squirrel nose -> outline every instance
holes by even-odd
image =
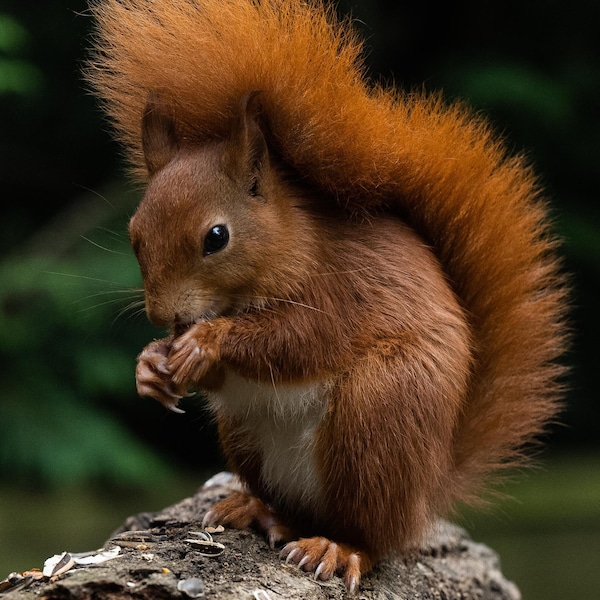
[[[174,320],[172,315],[168,315],[166,311],[155,303],[146,299],[145,307],[147,316],[150,322],[155,325],[159,327],[167,327],[171,325]]]

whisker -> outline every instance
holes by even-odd
[[[138,295],[143,293],[143,288],[127,288],[111,290],[107,290],[96,292],[78,300],[76,302],[88,300],[87,299],[105,295],[116,294],[124,294],[129,293]]]
[[[99,291],[73,300],[72,304],[77,305],[83,304],[95,299],[106,299],[90,306],[86,306],[79,309],[83,312],[104,306],[113,305],[118,305],[132,299],[138,301],[141,296],[143,300],[143,290],[134,288],[126,288],[122,289]]]
[[[130,303],[119,311],[112,322],[113,326],[120,318],[125,317],[133,319],[142,315],[145,315],[145,303],[143,299],[139,300],[136,300]]]
[[[49,271],[45,270],[43,273],[92,283],[101,288],[107,287],[112,289],[102,289],[73,300],[72,304],[79,305],[79,313],[85,313],[105,307],[114,306],[118,309],[112,323],[116,323],[118,319],[124,316],[133,318],[145,314],[144,287],[133,287],[124,285],[117,282],[95,277],[72,273]],[[88,305],[81,306],[96,298],[102,300]]]
[[[116,208],[114,204],[109,201],[107,197],[96,190],[93,189],[85,186],[79,183],[75,183],[76,186],[96,196],[102,200],[112,208],[116,210]]]
[[[115,287],[123,287],[123,286],[112,281],[94,277],[77,274],[61,272],[45,271],[41,271],[44,273],[50,275],[54,275],[76,279],[80,279],[104,284]]]
[[[327,314],[326,311],[310,305],[289,299],[274,297],[250,296],[244,296],[247,298],[251,298],[259,300],[280,302],[297,306],[318,312],[323,314]]]
[[[122,243],[126,243],[130,249],[130,243],[129,236],[125,233],[121,233],[107,227],[101,226],[96,226],[95,229],[102,232],[108,234],[111,238],[117,242]]]
[[[114,254],[121,255],[125,255],[129,253],[122,252],[108,248],[94,241],[87,237],[82,235],[81,238],[96,247],[104,251]]]
[[[85,312],[97,309],[104,306],[119,304],[127,300],[126,298],[115,298],[111,299],[96,303],[90,306],[80,308],[80,312]],[[82,303],[85,299],[77,301]],[[140,302],[137,299],[133,302]],[[86,298],[89,299],[90,297]]]
[[[325,276],[346,275],[358,273],[366,271],[371,271],[375,268],[372,266],[366,266],[358,268],[349,270],[340,271],[322,272],[309,275],[314,278],[318,277]]]

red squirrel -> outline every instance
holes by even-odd
[[[566,292],[545,206],[533,174],[522,158],[510,156],[485,122],[462,105],[446,105],[439,96],[404,92],[370,84],[361,61],[362,44],[351,26],[320,1],[255,0],[96,0],[91,7],[97,20],[96,47],[87,75],[112,119],[135,170],[146,182],[145,194],[128,227],[143,278],[147,314],[152,322],[169,330],[166,338],[149,343],[137,359],[137,391],[173,409],[190,390],[202,390],[215,416],[223,452],[246,489],[214,505],[203,522],[263,529],[271,545],[283,544],[282,556],[323,580],[340,573],[350,591],[381,558],[419,545],[437,516],[449,513],[457,502],[475,502],[490,476],[522,462],[524,450],[555,416],[562,389],[560,357],[564,349]]]

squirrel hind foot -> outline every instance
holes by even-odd
[[[369,571],[372,567],[372,560],[365,553],[345,544],[338,544],[324,537],[311,537],[288,543],[281,551],[280,556],[286,563],[293,562],[302,570],[314,573],[315,579],[324,581],[329,579],[336,573],[342,576],[345,586],[350,594],[355,593],[360,583],[361,576]]]
[[[289,541],[295,537],[293,533],[267,505],[258,498],[244,492],[233,492],[232,494],[215,504],[205,515],[202,523],[203,527],[221,525],[237,529],[253,528],[262,532],[266,535],[269,545],[273,549],[278,545]]]

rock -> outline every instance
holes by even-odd
[[[121,550],[116,558],[90,565],[75,564],[70,570],[54,579],[38,578],[6,586],[0,594],[1,600],[118,600],[149,600],[199,598],[218,600],[284,600],[340,599],[349,597],[339,577],[326,582],[315,581],[313,576],[281,561],[260,535],[250,531],[227,530],[213,534],[214,544],[207,543],[208,555],[201,544],[192,544],[185,540],[200,538],[202,516],[214,502],[227,495],[235,484],[226,474],[221,474],[205,484],[195,495],[156,513],[142,513],[128,518],[105,544],[107,550],[119,545]],[[506,580],[501,572],[497,555],[486,546],[473,542],[462,528],[440,520],[427,544],[419,551],[386,560],[363,579],[355,598],[362,600],[429,599],[434,600],[520,600],[520,593],[514,584]]]

